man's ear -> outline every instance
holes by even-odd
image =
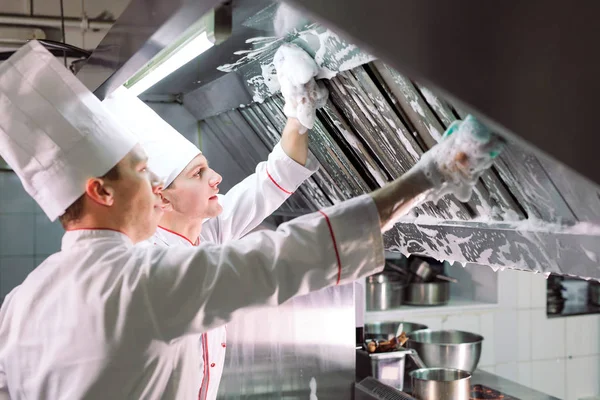
[[[86,193],[89,198],[96,203],[100,205],[107,206],[112,206],[114,203],[114,198],[115,190],[108,182],[101,178],[92,178],[87,180],[86,187]]]
[[[164,191],[160,191],[159,194],[161,201],[161,209],[162,207],[163,211],[168,212],[173,211],[173,207],[171,202],[170,201],[165,195]]]

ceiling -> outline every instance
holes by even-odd
[[[14,49],[14,45],[9,45],[8,40],[15,39],[22,39],[24,34],[33,32],[34,28],[41,30],[44,37],[51,40],[62,41],[62,35],[60,26],[61,0],[3,0],[0,4],[0,16],[5,16],[31,18],[31,25],[19,24],[0,24],[0,51]],[[63,0],[63,9],[65,18],[81,20],[84,16],[92,21],[104,21],[110,24],[119,17],[128,4],[130,0],[105,0],[101,1],[87,0]],[[65,43],[88,50],[94,50],[104,37],[108,29],[97,30],[71,26],[66,26],[65,33]],[[58,26],[54,27],[35,25],[35,17],[52,17],[58,22]]]

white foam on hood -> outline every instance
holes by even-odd
[[[314,126],[316,115],[316,109],[324,106],[327,100],[328,94],[327,89],[322,85],[316,83],[315,78],[319,72],[319,68],[314,60],[301,48],[293,44],[286,43],[279,47],[275,54],[273,62],[277,73],[277,77],[281,88],[281,92],[285,99],[284,113],[289,117],[296,117],[305,128],[310,129]]]
[[[429,193],[428,200],[436,201],[448,194],[453,194],[458,200],[465,202],[469,200],[473,189],[479,178],[493,163],[493,158],[492,154],[500,151],[501,147],[500,139],[485,132],[485,127],[471,117],[467,117],[453,133],[423,155],[415,167],[421,169],[436,188]],[[456,160],[462,152],[467,157],[461,163]]]

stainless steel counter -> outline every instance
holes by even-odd
[[[509,395],[524,400],[559,400],[559,399],[540,392],[490,373],[480,370],[476,370],[473,374],[471,382],[472,385],[479,384],[486,386],[499,391],[506,395]]]
[[[479,384],[490,388],[500,392],[505,395],[509,395],[522,400],[561,400],[559,399],[540,392],[490,373],[481,370],[477,370],[472,374],[471,385]],[[405,381],[404,390],[402,390],[410,394],[410,381]]]

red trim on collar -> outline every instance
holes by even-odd
[[[182,238],[188,242],[193,246],[198,246],[199,244],[199,237],[197,240],[195,245],[191,240],[184,236],[176,232],[166,228],[159,225],[158,228],[159,228]]]
[[[337,285],[340,283],[341,277],[342,266],[335,237],[332,226],[330,220],[328,216],[325,212],[321,211],[319,211],[325,218],[326,222],[328,226],[334,247],[336,257],[338,266],[338,272],[336,284]]]
[[[119,230],[114,229],[110,228],[76,228],[74,229],[69,229],[64,231],[69,232],[70,232],[86,230],[95,231],[111,231],[120,233],[125,235],[128,236],[127,234]]]
[[[294,193],[285,189],[277,183],[274,179],[270,174],[267,168],[266,171],[267,175],[270,179],[275,185],[278,188],[285,193],[289,195],[291,195]]]

